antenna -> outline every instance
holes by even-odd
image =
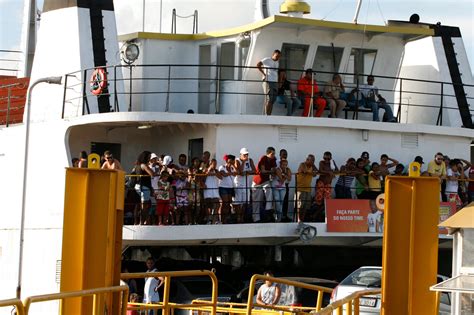
[[[358,0],[356,8],[356,11],[353,19],[353,23],[356,24],[357,24],[357,21],[359,14],[362,3],[362,0]]]

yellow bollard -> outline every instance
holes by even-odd
[[[92,169],[67,168],[63,233],[62,265],[60,291],[63,292],[119,285],[120,281],[120,266],[124,200],[124,172],[108,170]],[[62,314],[92,314],[93,301],[91,296],[82,298],[65,299],[61,308]],[[112,299],[118,301],[119,296],[115,294],[105,298],[97,297],[97,309],[103,310],[107,303],[108,314],[119,314],[118,303],[113,303]]]
[[[411,162],[409,165],[409,176],[412,177],[419,177],[421,174],[421,165],[417,162]]]
[[[92,153],[88,155],[88,168],[91,169],[100,169],[101,167],[100,161],[100,157],[99,155],[95,153]]]
[[[439,178],[420,177],[388,176],[386,180],[384,220],[382,270],[382,315],[404,314],[409,315],[435,315],[436,305],[436,294],[428,290],[430,286],[436,283],[438,248],[439,192]]]

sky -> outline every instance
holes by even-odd
[[[411,14],[415,13],[420,14],[420,22],[435,23],[440,22],[444,25],[450,25],[460,27],[471,68],[474,69],[474,0],[364,0],[359,16],[358,22],[362,24],[377,24],[382,25],[388,20],[408,20]],[[181,2],[191,12],[178,11],[178,14],[187,14],[192,13],[192,8],[199,8],[200,19],[199,32],[214,30],[210,25],[218,20],[231,22],[233,17],[238,15],[241,8],[254,5],[255,0],[119,0],[114,0],[118,22],[127,20],[118,27],[119,34],[141,30],[141,24],[140,19],[144,1],[147,13],[147,20],[152,20],[150,15],[155,14],[162,2],[165,14],[177,6],[177,2]],[[1,50],[20,50],[23,0],[0,0],[0,69],[17,67],[17,62],[4,60],[9,59],[16,60],[20,58],[19,53],[6,53]],[[352,22],[357,0],[306,0],[312,11],[309,17],[333,21]],[[216,3],[220,6],[227,6],[230,15],[216,15],[210,19],[204,18],[206,12],[216,10]],[[270,14],[278,14],[278,9],[283,0],[269,0]],[[163,18],[162,32],[169,32],[170,26],[167,19]],[[155,22],[155,26],[151,25],[147,31],[159,31],[159,26]],[[38,8],[42,7],[43,0],[38,0]],[[5,74],[4,70],[0,74]]]

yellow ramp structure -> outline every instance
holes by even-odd
[[[407,315],[436,315],[436,294],[430,291],[430,286],[436,283],[438,252],[438,236],[439,210],[440,184],[438,178],[424,177],[389,176],[386,180],[385,198],[386,202],[384,217],[385,223],[383,238],[382,278],[382,315],[402,314]]]
[[[74,291],[104,287],[118,286],[120,282],[120,267],[124,198],[124,172],[111,170],[66,168],[66,184],[63,235],[61,282],[60,287],[61,292]],[[118,299],[118,295],[108,298],[104,301],[93,301],[92,297],[84,297],[65,300],[61,306],[61,314],[92,314],[92,307],[103,311],[106,309],[107,314],[117,314],[118,301],[112,301],[112,299]]]

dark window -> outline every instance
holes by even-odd
[[[282,54],[279,63],[279,67],[283,69],[292,69],[293,71],[287,71],[287,76],[289,80],[294,81],[299,80],[304,70],[305,65],[308,51],[309,45],[296,44],[288,43],[283,43],[281,52]]]
[[[316,79],[319,84],[325,83],[331,81],[333,74],[338,72],[340,65],[344,49],[340,47],[328,46],[318,46],[314,62],[312,68],[316,73]]]
[[[117,143],[109,143],[95,142],[91,142],[91,152],[89,153],[95,153],[99,155],[100,156],[102,156],[104,152],[108,150],[109,151],[113,154],[114,158],[117,158],[120,162],[121,158],[121,144]]]

